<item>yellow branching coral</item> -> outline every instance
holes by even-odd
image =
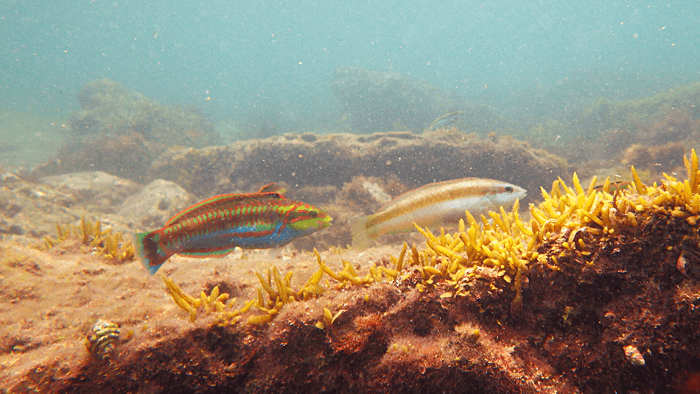
[[[303,286],[297,289],[291,286],[292,273],[288,272],[283,278],[276,268],[268,269],[264,273],[256,273],[262,287],[257,290],[256,308],[266,313],[270,317],[262,317],[263,315],[251,316],[248,320],[248,324],[260,324],[268,321],[281,310],[284,305],[292,302],[314,298],[323,294],[327,290],[321,284],[322,278],[327,275],[341,286],[360,286],[382,281],[392,280],[397,277],[402,265],[407,246],[405,244],[402,253],[396,264],[397,269],[372,266],[364,276],[359,275],[351,263],[341,260],[344,268],[337,273],[327,265],[316,249],[314,252],[319,268]],[[330,325],[335,317],[324,324],[324,327]],[[263,296],[267,294],[267,302]]]
[[[314,250],[315,255],[319,268],[304,285],[298,288],[293,287],[292,283],[293,272],[288,272],[283,276],[275,266],[262,273],[256,273],[260,283],[255,298],[245,303],[242,308],[234,310],[232,306],[236,300],[227,302],[229,295],[225,293],[219,294],[219,290],[216,286],[208,296],[203,291],[198,298],[188,295],[176,284],[169,278],[163,277],[168,293],[179,307],[188,313],[191,321],[196,321],[200,311],[216,314],[215,322],[220,325],[233,324],[241,320],[243,314],[255,308],[265,313],[249,316],[246,322],[250,325],[257,325],[269,322],[288,303],[320,297],[330,285],[327,280],[325,288],[320,282],[326,274],[341,287],[347,286],[366,285],[373,283],[394,280],[399,274],[404,263],[404,258],[408,246],[404,244],[399,260],[392,258],[396,264],[395,268],[380,267],[372,266],[364,276],[360,276],[349,262],[341,260],[344,268],[337,273],[325,263],[318,252]],[[330,326],[343,311],[342,309],[329,317],[330,311],[324,308],[324,315],[316,326],[321,328]]]
[[[241,309],[234,310],[232,307],[235,303],[236,299],[229,300],[229,293],[219,293],[219,287],[215,286],[208,296],[203,290],[198,299],[187,294],[172,280],[164,276],[162,276],[169,294],[178,306],[189,314],[190,321],[195,322],[201,309],[205,314],[216,313],[216,323],[220,325],[232,324],[241,319],[240,315],[248,311],[253,306],[254,301],[247,302]]]
[[[194,322],[197,317],[197,310],[201,304],[201,300],[195,298],[188,295],[176,284],[170,279],[164,276],[162,276],[165,283],[168,291],[171,296],[177,305],[184,310],[189,313],[190,321]]]
[[[468,228],[463,220],[460,220],[458,233],[446,235],[443,230],[440,235],[435,235],[428,229],[418,229],[426,238],[428,249],[422,252],[413,249],[413,265],[419,265],[425,280],[429,280],[434,275],[444,275],[452,285],[456,285],[466,275],[469,268],[478,265],[495,269],[504,280],[511,284],[516,293],[515,305],[519,307],[521,302],[520,295],[523,274],[528,274],[528,265],[536,245],[530,241],[537,229],[523,223],[518,214],[519,205],[517,201],[512,212],[507,213],[502,207],[500,213],[491,212],[488,219],[482,216],[480,224],[470,213],[466,212]]]
[[[134,260],[134,247],[130,240],[123,238],[122,232],[112,232],[112,229],[102,229],[102,225],[100,221],[91,222],[83,217],[79,225],[64,225],[56,224],[57,234],[57,238],[44,237],[44,244],[40,247],[46,250],[50,249],[71,237],[79,239],[82,244],[98,251],[101,255],[107,259],[121,262]]]

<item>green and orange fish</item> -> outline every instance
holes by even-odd
[[[476,178],[465,178],[429,184],[403,194],[384,206],[375,214],[351,220],[352,246],[363,249],[369,247],[374,239],[382,234],[415,231],[415,225],[432,228],[456,226],[467,210],[474,216],[485,215],[490,211],[498,211],[500,206],[508,207],[513,205],[516,200],[524,198],[528,192],[524,189],[512,184],[496,180]]]
[[[200,257],[223,256],[231,252],[237,247],[245,249],[258,249],[271,248],[286,245],[294,240],[329,226],[332,218],[320,209],[306,203],[290,200],[284,197],[284,191],[273,183],[262,188],[256,193],[219,195],[195,204],[172,217],[162,229],[134,235],[137,253],[146,268],[152,275],[163,265],[168,258],[175,254],[191,257]]]

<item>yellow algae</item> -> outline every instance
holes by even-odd
[[[444,273],[443,272],[431,266],[423,266],[422,269],[423,273],[424,271],[424,276],[430,277],[434,275],[441,275]]]
[[[287,290],[288,288],[286,284],[281,278],[278,270],[275,266],[272,271],[273,271],[274,280],[276,285],[279,290],[279,297],[283,303],[287,303],[288,301],[288,292]]]
[[[267,323],[272,320],[273,316],[272,314],[267,314],[263,315],[258,315],[250,316],[247,321],[248,326],[249,325],[259,325]]]
[[[493,212],[489,212],[489,215],[494,221],[504,232],[508,233],[509,229],[505,224],[502,218],[502,216],[497,213]]]
[[[574,171],[573,178],[573,184],[576,192],[578,196],[583,195],[584,195],[584,192],[580,184],[579,179],[576,173]]]
[[[268,278],[267,282],[264,278],[260,273],[256,272],[256,274],[263,288],[269,295],[271,299],[276,299],[277,295],[276,291],[273,290],[269,279],[270,277],[270,273],[268,268],[267,272]]]
[[[184,310],[189,313],[190,320],[193,322],[196,320],[197,314],[196,310],[198,309],[201,304],[200,300],[195,298],[188,295],[176,284],[170,279],[164,276],[162,276],[165,283],[168,291],[171,296],[177,305]]]
[[[421,265],[420,256],[415,245],[412,245],[412,265],[416,266]]]
[[[684,155],[684,164],[688,173],[689,178],[689,182],[693,192],[697,192],[698,184],[699,180],[698,175],[699,177],[698,171],[699,167],[698,158],[694,149],[692,149],[691,154],[691,159],[689,160]]]
[[[400,273],[403,267],[403,263],[405,255],[407,248],[407,243],[403,242],[403,247],[396,264],[396,270]],[[461,222],[462,224],[462,228],[463,226],[463,222]]]
[[[594,176],[589,184],[589,186],[585,194],[590,195],[596,195],[596,194],[592,192],[595,190],[595,186],[597,182],[597,176]]]
[[[254,300],[251,300],[244,304],[244,306],[239,311],[240,313],[244,313],[248,311],[253,306],[255,302]]]
[[[320,255],[316,249],[314,247],[314,252],[318,263],[325,273],[329,275],[330,277],[339,282],[341,281],[339,277],[327,266],[321,258]]]
[[[644,184],[641,181],[634,167],[635,166],[631,166],[631,171],[633,179],[633,183],[637,192],[638,193],[643,194],[646,192],[646,188]]]
[[[454,252],[450,249],[446,247],[436,244],[430,240],[427,241],[428,246],[432,249],[439,255],[443,255],[452,258],[457,257]]]
[[[345,271],[341,271],[338,275],[343,282],[344,283],[348,283],[356,285],[358,285],[362,284],[362,280],[350,274],[349,272]]]
[[[438,241],[429,229],[426,226],[426,229],[424,230],[419,226],[414,223],[415,228],[427,239],[431,240],[432,242],[437,243]]]
[[[341,314],[345,312],[345,309],[341,309],[334,314],[327,308],[325,306],[323,309],[323,316],[321,320],[315,326],[321,329],[332,326],[336,320]]]
[[[392,280],[394,280],[399,274],[399,272],[393,269],[388,268],[384,267],[379,267],[379,270],[385,274]]]
[[[57,238],[45,237],[43,244],[39,246],[39,249],[49,250],[62,242],[70,238],[74,238],[80,240],[82,244],[97,252],[106,259],[118,262],[124,262],[134,260],[135,250],[130,240],[124,238],[121,232],[112,232],[112,229],[103,229],[100,221],[91,222],[82,217],[79,225],[61,225],[56,222]]]

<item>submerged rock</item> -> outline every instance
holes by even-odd
[[[357,68],[341,67],[333,70],[333,81],[331,85],[333,93],[344,106],[344,110],[348,113],[351,127],[355,130],[362,133],[369,133],[381,131],[394,130],[399,124],[408,129],[421,130],[425,128],[437,117],[460,102],[446,92],[431,85],[424,80],[415,81],[411,77],[391,71],[387,72],[378,72]]]
[[[571,169],[565,161],[545,151],[531,148],[528,144],[505,137],[485,139],[455,131],[439,131],[422,134],[407,132],[377,133],[365,136],[348,134],[319,135],[314,139],[292,135],[249,141],[243,141],[227,146],[206,147],[202,149],[173,147],[156,159],[148,173],[149,179],[163,179],[175,182],[187,190],[199,196],[207,196],[234,191],[249,192],[257,190],[263,184],[274,182],[290,185],[290,190],[306,186],[332,185],[340,188],[357,176],[374,177],[384,179],[393,178],[412,188],[433,182],[468,177],[492,178],[512,183],[527,189],[536,195],[540,185],[548,184]]]
[[[201,147],[213,144],[219,141],[211,123],[207,121],[199,110],[192,107],[176,106],[166,106],[152,100],[137,92],[132,91],[111,80],[105,79],[87,83],[78,93],[78,100],[83,110],[76,112],[68,119],[68,129],[71,134],[80,136],[82,141],[86,136],[103,134],[111,136],[129,135],[135,132],[150,144],[150,148],[161,148],[173,145],[181,145]]]
[[[53,186],[62,191],[72,194],[76,198],[76,202],[83,205],[86,209],[107,213],[114,213],[119,205],[126,198],[136,192],[141,186],[129,180],[125,179],[99,171],[88,171],[45,177],[40,179],[40,182]]]
[[[32,371],[14,377],[13,391],[44,390],[85,393],[109,386],[113,391],[286,393],[307,392],[432,392],[437,386],[442,393],[573,393],[642,392],[646,387],[658,392],[690,392],[697,369],[694,362],[700,343],[696,327],[700,319],[697,258],[692,256],[692,274],[681,274],[672,263],[680,248],[698,254],[697,237],[688,221],[661,214],[618,235],[600,238],[595,257],[584,258],[569,252],[557,272],[538,265],[531,274],[520,315],[511,314],[512,290],[491,268],[477,267],[460,282],[459,294],[455,293],[448,276],[434,275],[427,282],[417,267],[395,282],[328,290],[319,298],[287,304],[265,327],[238,325],[217,326],[209,319],[190,324],[185,313],[165,318],[162,305],[147,305],[143,312],[160,316],[117,352],[109,365],[73,353],[70,368],[62,369],[46,360],[39,367],[41,379]],[[224,283],[219,266],[214,270],[201,268],[197,280],[187,271],[189,287],[199,290],[192,282],[210,282],[209,286]],[[347,259],[354,262],[387,264],[375,254],[327,253],[327,260]],[[559,239],[547,243],[539,250],[551,256],[559,255]],[[126,292],[138,303],[166,293]],[[143,284],[135,280],[121,285],[119,291]],[[324,321],[324,307],[335,317]]]
[[[158,179],[153,181],[144,187],[137,193],[130,196],[124,200],[119,209],[118,214],[126,219],[125,220],[139,228],[146,229],[160,228],[172,216],[195,202],[195,198],[181,187],[174,183]]]
[[[163,105],[107,79],[87,83],[78,94],[78,101],[83,109],[72,114],[67,123],[68,143],[57,153],[56,160],[37,167],[39,176],[90,170],[99,170],[133,180],[140,180],[140,176],[148,167],[155,157],[169,147],[176,145],[202,147],[220,143],[219,138],[212,125],[198,109],[192,107]]]
[[[78,203],[74,195],[47,185],[36,184],[24,181],[17,181],[0,188],[0,238],[24,235],[29,237],[40,238],[46,235],[53,235],[56,231],[56,223],[72,222],[81,216],[72,209]]]

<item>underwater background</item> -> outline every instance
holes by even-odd
[[[584,107],[596,99],[625,100],[649,96],[700,79],[697,63],[700,40],[700,5],[693,0],[650,3],[614,1],[563,2],[547,1],[508,1],[378,2],[255,2],[217,1],[205,2],[67,1],[45,2],[7,0],[0,5],[0,39],[4,55],[0,59],[0,95],[4,152],[30,146],[53,145],[66,118],[79,107],[75,96],[85,83],[107,78],[162,104],[194,106],[217,126],[222,142],[292,132],[362,131],[343,122],[344,98],[332,93],[333,71],[345,66],[377,72],[395,72],[429,84],[460,104],[488,105],[496,117],[515,122],[519,130],[549,117],[565,123],[580,115]],[[12,165],[38,162],[29,149],[4,162]],[[432,113],[424,119],[426,128],[435,117]]]
[[[578,393],[700,393],[700,159],[700,3],[696,0],[645,3],[638,1],[358,1],[26,1],[2,0],[0,6],[0,392],[294,393],[313,392]],[[215,238],[221,224],[231,226],[226,244]],[[240,249],[241,239],[262,249]]]

